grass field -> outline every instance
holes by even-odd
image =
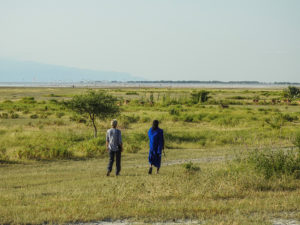
[[[94,138],[91,123],[86,116],[78,115],[66,108],[64,102],[70,100],[74,95],[86,93],[87,89],[81,88],[0,88],[0,224],[19,224],[66,223],[124,219],[141,222],[171,221],[181,219],[192,219],[209,224],[270,224],[271,218],[287,218],[300,219],[300,157],[298,152],[300,107],[298,98],[290,102],[284,102],[281,89],[207,89],[210,98],[204,102],[194,102],[191,94],[198,90],[194,89],[152,88],[130,88],[100,89],[118,98],[121,112],[118,118],[122,132],[124,144],[121,176],[106,178],[105,173],[108,159],[105,148],[105,132],[110,126],[108,121],[96,121],[99,132],[98,138]],[[148,141],[146,135],[153,119],[158,119],[165,134],[166,146],[166,153],[160,175],[148,176],[147,171],[147,161]]]

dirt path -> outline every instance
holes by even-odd
[[[132,222],[124,220],[118,220],[116,221],[103,221],[87,223],[77,223],[75,224],[77,225],[147,225],[145,224],[152,225],[177,225],[182,224],[186,225],[201,224],[205,224],[205,221],[187,220],[179,220],[175,222],[162,222],[150,223],[146,223]],[[272,225],[300,225],[300,221],[291,219],[275,219],[271,220]],[[72,225],[76,225],[74,224],[72,224]]]
[[[228,157],[222,156],[214,156],[212,157],[204,157],[200,158],[186,159],[173,160],[167,161],[162,163],[162,165],[166,166],[182,164],[190,162],[195,163],[205,163],[209,162],[220,161],[231,160],[233,159],[233,156],[226,156]]]

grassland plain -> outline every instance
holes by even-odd
[[[298,99],[286,104],[282,96],[282,89],[208,89],[210,98],[204,103],[191,102],[191,94],[198,89],[130,88],[100,89],[120,99],[121,114],[118,118],[123,135],[124,149],[122,176],[106,178],[105,173],[107,157],[105,150],[105,132],[109,125],[109,121],[98,121],[99,137],[94,139],[91,125],[87,117],[75,114],[67,109],[64,104],[76,94],[86,93],[87,89],[81,88],[0,88],[0,95],[0,224],[15,224],[66,223],[124,219],[143,222],[168,221],[179,219],[195,219],[210,224],[269,224],[272,218],[287,218],[300,219],[300,180],[295,178],[295,174],[285,174],[266,178],[263,173],[259,173],[251,163],[244,159],[254,149],[264,149],[268,151],[275,149],[283,149],[287,151],[295,145],[300,113]],[[162,159],[165,164],[160,175],[147,176],[147,149],[148,145],[146,133],[153,119],[159,119],[165,132],[167,157]],[[188,164],[189,159],[194,163]]]

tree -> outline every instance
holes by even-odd
[[[93,91],[89,91],[88,93],[81,95],[77,95],[72,98],[67,104],[67,107],[80,114],[84,114],[88,115],[93,125],[94,129],[94,137],[97,137],[97,128],[95,123],[97,118],[100,119],[105,119],[116,115],[120,113],[119,108],[116,103],[118,99],[112,96],[99,91],[97,92]]]
[[[288,88],[283,90],[283,96],[288,99],[291,100],[300,96],[300,89],[294,86],[288,86]]]
[[[209,97],[208,94],[209,96],[209,92],[204,90],[203,90],[196,92],[192,92],[191,95],[192,101],[195,105],[196,104],[200,102],[202,102],[202,103],[207,101]]]

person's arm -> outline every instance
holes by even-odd
[[[119,131],[119,141],[118,139],[119,143],[119,144],[121,148],[121,153],[123,150],[123,145],[122,140],[121,131]]]
[[[162,150],[164,150],[165,144],[164,136],[163,129],[162,131]]]
[[[109,140],[108,131],[106,134],[106,150],[109,151],[108,147],[109,145]]]

